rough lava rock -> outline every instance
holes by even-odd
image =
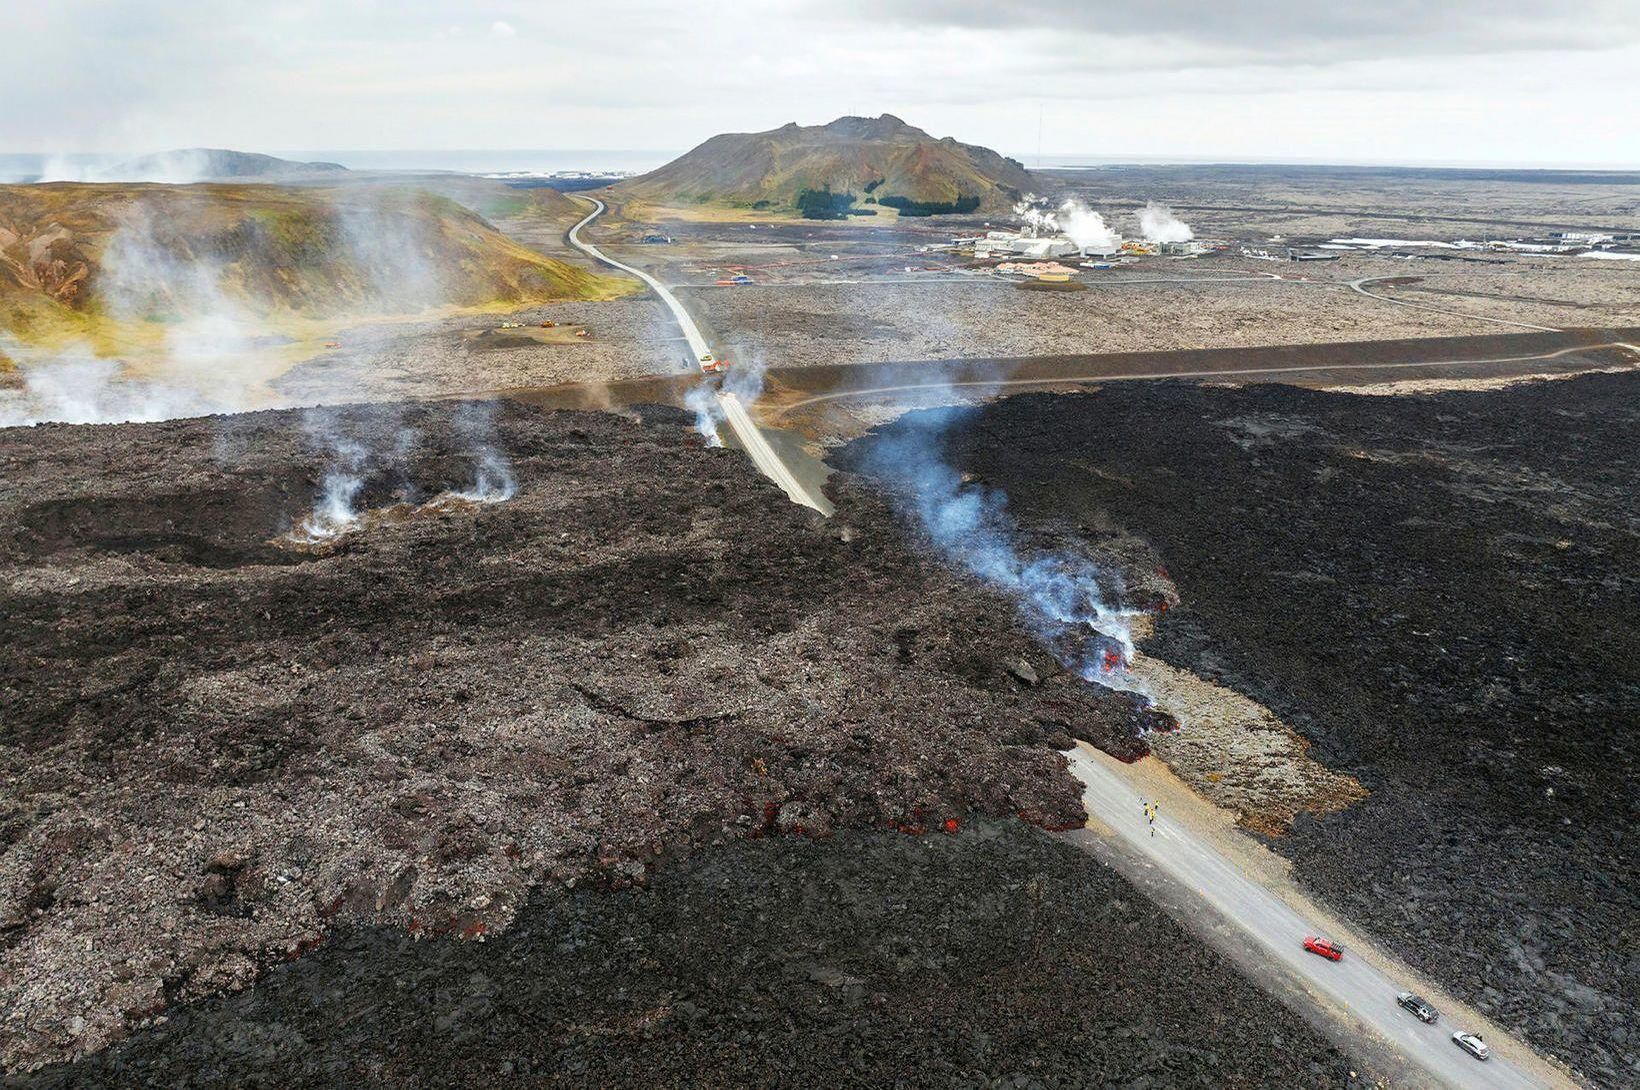
[[[665,860],[723,841],[866,828],[932,829],[980,815],[1021,816],[1053,828],[1081,824],[1079,790],[1058,753],[1071,730],[1124,757],[1144,753],[1133,699],[1064,676],[1016,620],[1011,605],[908,546],[890,512],[843,481],[832,521],[790,504],[735,452],[705,449],[682,414],[660,409],[637,419],[499,404],[446,403],[270,413],[135,425],[0,430],[0,777],[0,1060],[13,1069],[94,1051],[171,1005],[244,987],[269,965],[310,955],[340,927],[379,923],[416,936],[490,937],[509,926],[536,889],[578,883],[640,887]],[[358,526],[328,540],[295,534],[337,476],[357,475]],[[495,453],[509,459],[518,494],[499,504],[459,499]]]
[[[1267,384],[1244,387],[1122,383],[1088,395],[1026,395],[1000,401],[956,419],[943,441],[954,468],[1005,492],[1022,527],[1075,525],[1139,534],[1157,550],[1183,602],[1162,617],[1146,652],[1254,698],[1314,744],[1309,756],[1363,784],[1367,799],[1318,819],[1303,814],[1272,847],[1294,859],[1296,876],[1399,955],[1529,1041],[1607,1086],[1640,1083],[1640,963],[1633,954],[1640,911],[1640,781],[1636,745],[1640,703],[1640,373],[1599,374],[1488,391],[1380,398]]]

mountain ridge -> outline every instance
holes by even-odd
[[[901,214],[923,215],[954,211],[999,212],[1011,207],[1034,181],[1022,164],[985,147],[965,144],[952,137],[938,138],[886,112],[878,117],[844,116],[823,125],[803,126],[794,122],[763,132],[717,134],[659,169],[616,185],[616,192],[630,201],[674,210],[713,205],[765,210],[775,215],[822,211],[809,218],[838,218],[842,215],[874,214],[878,208],[897,208]]]

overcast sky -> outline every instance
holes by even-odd
[[[141,151],[198,145],[245,149],[526,148],[684,149],[713,134],[888,111],[932,132],[995,147],[1032,163],[1039,143],[1053,155],[1640,166],[1640,0],[1031,0],[604,0],[569,3],[552,0],[0,0],[7,60],[0,68],[0,152]]]

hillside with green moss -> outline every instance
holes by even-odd
[[[145,330],[225,313],[277,323],[412,314],[441,308],[508,307],[557,300],[608,298],[630,291],[628,284],[544,256],[506,237],[484,218],[447,197],[403,187],[316,188],[248,185],[68,184],[0,186],[0,333],[43,347],[79,342],[101,351],[118,351],[144,339]]]

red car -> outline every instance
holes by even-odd
[[[1343,948],[1331,940],[1314,935],[1305,937],[1303,944],[1304,948],[1308,951],[1336,962],[1341,961],[1343,954]]]

